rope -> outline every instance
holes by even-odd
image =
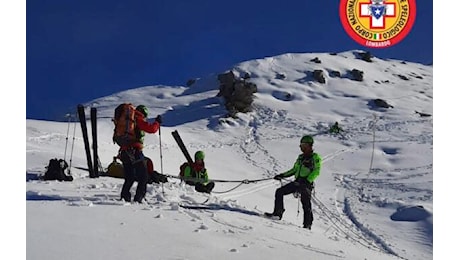
[[[262,181],[268,180],[272,180],[273,178],[269,177],[271,178],[256,179],[252,180],[244,179],[246,180],[222,180],[210,179],[209,182],[213,182],[232,183],[240,183],[234,187],[229,189],[230,190],[222,191],[214,191],[211,193],[220,194],[226,193],[236,189],[242,185],[245,184],[256,183]],[[184,180],[178,176],[163,174],[164,176],[172,178],[179,179],[182,181]],[[196,178],[187,178],[187,181],[200,181],[200,179]]]
[[[212,191],[212,193],[219,194],[221,194],[229,192],[234,190],[244,184],[246,183],[242,182],[241,183],[230,189],[225,191],[219,191],[221,192],[216,191]]]
[[[243,184],[247,184],[260,182],[261,181],[272,180],[273,178],[271,177],[269,178],[257,179],[253,180],[249,180],[247,179],[239,181],[237,180],[212,180],[210,181],[217,182],[231,183],[234,182],[240,182],[238,185],[228,190],[220,192],[213,191],[212,193],[221,194],[229,192],[234,190]]]
[[[271,180],[274,178],[270,177],[268,178],[257,179],[251,180],[246,179],[244,180],[225,180],[213,179],[209,179],[209,182],[213,182],[232,183],[238,183],[247,184],[254,183],[267,180]],[[173,175],[163,174],[164,176],[168,177],[182,180],[182,178],[178,176]],[[202,179],[194,178],[187,178],[187,181],[199,181]]]
[[[210,181],[216,182],[229,183],[236,183],[240,182],[244,184],[254,183],[267,180],[271,180],[274,178],[270,177],[268,178],[259,179],[251,180],[246,179],[244,180],[221,180],[211,179]]]

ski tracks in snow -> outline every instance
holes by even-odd
[[[393,203],[397,208],[400,202],[421,201],[432,202],[433,197],[432,184],[424,182],[425,176],[432,173],[433,165],[429,161],[427,165],[403,168],[396,168],[389,171],[377,168],[372,168],[366,176],[359,176],[360,173],[340,175],[335,176],[336,181],[338,181],[340,189],[335,193],[335,209],[338,219],[340,215],[344,220],[348,219],[347,223],[351,223],[355,230],[361,234],[358,238],[378,246],[383,251],[396,256],[400,258],[405,259],[402,255],[405,250],[397,247],[397,243],[393,243],[383,238],[384,236],[369,228],[365,221],[365,218],[358,213],[365,212],[368,205],[372,206],[379,207]],[[376,143],[391,144],[403,143],[419,145],[427,145],[432,147],[433,140],[431,119],[385,122],[380,125],[376,125]],[[391,131],[398,131],[398,136],[405,136],[402,138],[396,139],[392,137]],[[401,197],[389,197],[389,194],[399,194]],[[414,129],[421,129],[414,133]],[[411,174],[404,174],[407,172],[411,172]],[[416,181],[420,177],[420,182]]]
[[[240,146],[242,152],[246,161],[257,168],[261,169],[265,176],[271,176],[274,172],[278,172],[282,166],[278,161],[263,145],[261,140],[270,141],[296,137],[301,137],[283,133],[290,133],[281,129],[263,129],[269,125],[283,125],[290,129],[297,129],[301,133],[318,131],[318,134],[324,134],[326,129],[320,124],[313,127],[306,127],[304,123],[289,118],[285,111],[276,111],[263,107],[257,107],[257,111],[248,125],[246,136]],[[425,125],[432,123],[432,119],[389,121],[379,124],[378,120],[374,122],[376,134],[371,131],[373,126],[370,118],[357,118],[355,122],[348,122],[351,126],[342,138],[342,143],[347,147],[323,156],[323,164],[337,157],[342,154],[360,149],[365,143],[349,143],[358,135],[369,135],[369,144],[373,134],[388,136],[383,139],[378,139],[374,142],[413,142],[432,143],[432,132],[429,127],[415,135],[411,130],[417,129],[419,124]],[[350,199],[362,197],[366,194],[357,194],[354,190],[361,190],[352,184],[356,179],[349,175],[350,182],[339,180],[343,191],[336,194],[336,201],[342,201],[341,205],[335,204],[335,214],[338,219],[342,219],[347,228],[355,228],[346,238],[389,254],[402,258],[387,243],[384,239],[367,228],[365,224],[361,222],[359,216],[355,214],[351,206]],[[383,189],[387,188],[399,190],[404,193],[414,189],[415,193],[422,190],[411,187],[403,183],[395,183],[398,179],[391,178],[378,180],[363,180],[360,185],[368,184],[368,189],[377,188]],[[279,182],[263,182],[244,189],[237,190],[218,196],[222,199],[233,199],[253,193],[276,185]],[[396,131],[404,133],[406,138],[399,140],[391,138],[391,131]],[[426,196],[421,200],[432,200],[432,189],[424,189]],[[420,173],[421,175],[432,174],[432,164],[424,167],[426,169]],[[409,179],[412,177],[404,176],[398,180]],[[263,132],[270,132],[270,136],[265,136]],[[399,172],[405,169],[398,169]]]

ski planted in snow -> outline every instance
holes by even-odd
[[[95,107],[91,107],[90,112],[91,126],[92,132],[92,136],[93,144],[92,142],[93,154],[93,169],[92,176],[90,175],[91,178],[95,178],[99,177],[99,160],[98,155],[97,134],[97,111]]]
[[[84,143],[89,173],[91,178],[94,177],[93,166],[92,162],[90,149],[86,121],[86,117],[84,107],[83,105],[79,104],[77,107],[77,109],[79,117]]]
[[[191,157],[182,140],[177,130],[176,130],[172,132],[172,135],[179,146],[179,147],[183,153],[187,161],[191,166],[193,163],[192,157]]]

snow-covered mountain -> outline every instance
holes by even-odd
[[[219,85],[217,74],[204,76],[190,86],[148,86],[128,90],[88,102],[85,106],[98,108],[98,152],[103,167],[107,167],[118,148],[112,141],[113,124],[111,118],[115,107],[122,102],[147,105],[151,119],[161,113],[164,122],[159,133],[146,136],[144,153],[154,160],[155,170],[171,175],[177,175],[181,164],[185,159],[170,132],[178,130],[191,153],[202,149],[206,154],[206,163],[211,179],[217,180],[213,195],[208,197],[172,178],[164,185],[149,185],[145,204],[127,204],[119,201],[123,180],[109,177],[89,178],[88,173],[80,168],[86,168],[86,157],[79,123],[27,120],[27,180],[26,184],[27,210],[27,259],[328,259],[431,259],[433,254],[433,67],[397,60],[384,60],[374,57],[370,63],[361,58],[361,51],[354,50],[337,54],[321,53],[288,54],[243,62],[230,69],[238,77],[250,75],[249,81],[257,85],[252,113],[238,113],[236,118],[227,118],[222,98],[218,97]],[[312,230],[301,229],[303,210],[292,195],[284,197],[286,211],[282,221],[274,221],[256,215],[261,212],[273,210],[274,194],[281,182],[270,179],[253,183],[223,182],[219,180],[245,181],[268,178],[291,168],[299,152],[299,139],[307,133],[315,136],[315,151],[323,157],[323,169],[317,180],[313,205],[315,219]],[[72,160],[73,182],[41,181],[35,177],[42,174],[50,158]],[[211,209],[183,209],[178,204],[199,204],[207,199]],[[327,130],[336,121],[346,131],[340,135],[328,134]],[[320,83],[313,78],[314,70],[322,70],[326,83]],[[363,81],[354,80],[353,70],[362,71]],[[392,107],[379,107],[376,98],[385,101]],[[54,246],[44,248],[43,241]]]

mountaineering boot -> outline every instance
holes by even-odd
[[[266,212],[265,211],[264,216],[271,219],[276,219],[274,218],[278,219],[280,218],[273,213]]]
[[[214,182],[212,182],[208,183],[205,187],[206,187],[206,191],[204,192],[208,193],[211,193],[212,189],[214,188],[215,184]]]
[[[129,193],[122,193],[121,197],[120,195],[120,200],[123,201],[127,202],[131,202],[131,194]]]
[[[309,230],[311,230],[311,225],[307,225],[305,224],[304,223],[303,228],[305,228]]]
[[[282,216],[285,210],[284,209],[280,212],[275,212],[271,213],[265,212],[264,214],[266,217],[280,220],[282,219]]]

